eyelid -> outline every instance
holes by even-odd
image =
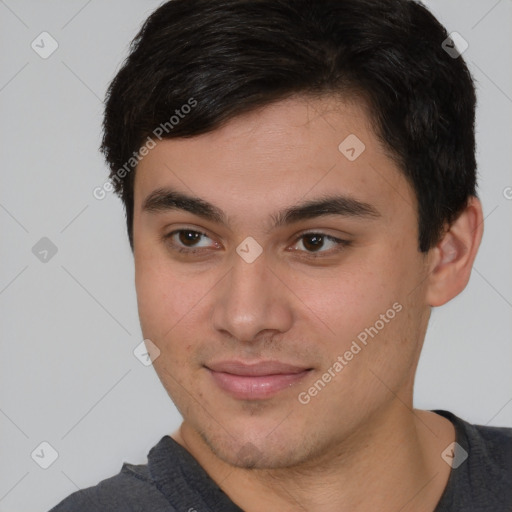
[[[287,249],[291,252],[297,253],[306,258],[311,259],[331,256],[338,253],[352,244],[352,240],[341,239],[327,233],[320,229],[316,230],[309,229],[295,235],[292,245],[296,245],[300,240],[309,235],[318,235],[336,244],[335,248],[327,251],[311,252],[295,249]],[[194,247],[189,248],[172,242],[167,242],[175,235],[182,232],[191,232],[212,239],[207,233],[198,228],[182,227],[163,235],[163,241],[170,244],[173,251],[187,255],[190,254],[203,253],[212,249],[201,247],[198,248]]]
[[[300,250],[293,250],[292,252],[300,253],[301,257],[310,259],[333,256],[352,244],[352,240],[343,239],[331,235],[320,229],[316,230],[309,230],[299,233],[294,239],[293,245],[297,244],[300,240],[309,235],[318,235],[330,241],[335,242],[336,246],[335,248],[327,251],[311,252]]]
[[[197,228],[185,227],[180,227],[182,228],[175,229],[168,233],[164,233],[161,239],[165,242],[167,242],[175,235],[182,232],[190,232],[201,235],[214,241],[210,235],[205,231],[201,229]],[[203,247],[199,248],[187,248],[184,246],[177,246],[185,250],[180,252],[187,252],[191,253],[209,250]],[[171,246],[175,244],[171,242]],[[180,253],[179,249],[175,249],[179,251]]]

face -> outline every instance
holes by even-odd
[[[418,250],[417,204],[412,188],[380,145],[363,108],[359,103],[329,99],[292,98],[235,119],[213,132],[192,138],[161,140],[140,162],[136,172],[134,195],[134,250],[138,307],[143,335],[161,351],[153,363],[159,377],[184,419],[185,425],[201,435],[213,452],[225,462],[244,467],[273,468],[292,466],[322,456],[373,422],[369,420],[389,410],[395,393],[412,394],[412,382],[429,315],[423,282],[426,272],[426,259]]]

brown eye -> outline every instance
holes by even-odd
[[[340,251],[344,248],[350,245],[350,241],[339,239],[323,233],[312,232],[303,234],[298,238],[305,250],[299,249],[295,249],[296,251],[305,252],[307,256],[316,257],[328,256]],[[327,245],[333,247],[333,249],[327,250],[321,250]]]
[[[208,247],[204,245],[198,247],[197,243],[201,241],[202,237],[209,239],[209,237],[204,233],[189,229],[179,229],[181,230],[176,230],[164,236],[164,238],[172,250],[183,253],[194,253],[201,252]]]
[[[203,235],[201,233],[187,230],[182,230],[178,232],[178,241],[187,247],[191,246],[188,244],[192,244],[197,243],[198,239]]]
[[[314,234],[310,235],[303,236],[303,244],[307,251],[316,251],[320,249],[324,244],[325,239],[323,235]]]

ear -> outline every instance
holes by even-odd
[[[441,306],[459,294],[466,286],[469,280],[472,268],[483,234],[483,214],[481,204],[477,197],[472,196],[468,201],[466,208],[445,232],[442,238],[435,248],[430,250],[428,267],[429,275],[427,279],[426,300],[430,306]]]

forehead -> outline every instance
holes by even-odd
[[[201,198],[226,210],[235,212],[238,221],[243,216],[255,218],[264,211],[274,211],[277,206],[335,193],[342,194],[371,205],[386,216],[392,216],[397,208],[415,209],[415,196],[409,184],[393,160],[387,155],[372,128],[372,122],[362,104],[331,98],[314,99],[294,98],[279,102],[233,119],[214,131],[190,138],[163,139],[139,162],[135,177],[135,212],[141,211],[145,198],[156,189],[169,186],[186,194]]]

